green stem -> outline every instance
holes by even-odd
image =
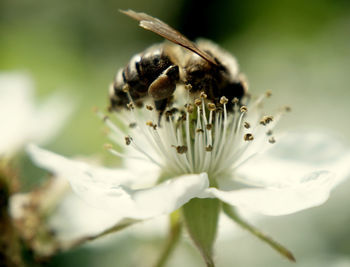
[[[223,210],[227,216],[231,218],[233,220],[243,228],[251,233],[257,237],[261,240],[265,242],[278,252],[289,260],[293,262],[296,262],[296,260],[292,253],[282,245],[260,231],[260,230],[246,222],[241,218],[239,216],[233,207],[227,204],[223,203]]]
[[[181,235],[182,225],[181,221],[180,220],[180,215],[179,211],[174,211],[170,216],[170,217],[169,237],[164,248],[159,258],[154,266],[157,267],[162,267],[164,266],[177,245]]]
[[[140,221],[138,220],[125,220],[121,222],[97,234],[83,237],[73,241],[66,245],[61,247],[60,249],[64,251],[72,249],[81,245],[89,241],[92,241],[102,237],[109,234],[117,232],[126,228]]]

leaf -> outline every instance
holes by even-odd
[[[213,251],[213,245],[215,241],[217,230],[218,220],[220,209],[220,201],[217,199],[204,199],[194,198],[183,206],[183,214],[185,222],[186,227],[190,236],[199,250],[204,259],[206,263],[207,267],[215,267],[214,262],[212,257]]]
[[[239,216],[235,209],[231,206],[227,204],[223,203],[223,210],[226,215],[233,220],[243,228],[251,233],[261,240],[265,242],[278,252],[289,260],[293,262],[296,262],[296,260],[292,253],[286,248],[282,245],[263,233],[259,230],[253,226],[246,222],[241,218]]]

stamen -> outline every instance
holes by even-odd
[[[123,92],[128,93],[130,88],[129,84],[126,83],[123,87],[123,89],[122,87]]]
[[[192,149],[190,137],[190,122],[189,117],[188,119],[190,113],[188,111],[186,114],[187,117],[186,122],[186,139],[187,147],[189,148],[188,152],[188,156],[190,168],[191,172],[195,171],[194,170],[193,162]],[[188,104],[190,105],[187,105],[187,109],[191,108],[190,107],[188,107],[193,105]],[[193,107],[192,107],[192,111],[193,111]]]
[[[240,109],[241,113],[246,113],[248,110],[249,109],[245,106],[241,106]]]
[[[187,146],[176,146],[172,145],[172,147],[174,147],[176,149],[177,153],[182,154],[186,153],[188,149]]]
[[[206,93],[202,91],[200,94],[200,97],[203,99],[207,99],[207,94]]]
[[[146,105],[146,109],[150,111],[154,110],[152,109],[154,108],[150,105]]]
[[[139,109],[136,105],[138,101],[133,101],[129,92],[130,87],[126,84],[124,90],[129,98],[129,102],[126,106],[130,111],[124,110],[116,115],[119,123],[129,127],[120,128],[113,124],[108,116],[100,116],[111,130],[114,139],[123,146],[125,142],[129,149],[133,149],[141,154],[142,159],[151,161],[161,167],[166,172],[170,172],[174,175],[180,175],[186,173],[192,173],[207,172],[210,177],[220,177],[227,174],[240,164],[252,157],[253,153],[250,148],[261,141],[267,141],[272,144],[276,142],[271,130],[274,126],[283,112],[290,111],[290,107],[285,107],[273,116],[262,116],[261,105],[263,99],[271,96],[271,91],[267,92],[248,106],[247,94],[242,98],[232,98],[229,110],[227,106],[229,99],[222,95],[220,99],[212,99],[203,91],[199,93],[192,91],[192,86],[188,83],[185,87],[184,96],[177,102],[177,98],[168,103],[164,116],[160,116],[154,105],[146,105],[145,101],[141,101],[148,111]],[[111,145],[104,146],[114,155],[128,157],[128,154],[123,154],[113,149]],[[161,123],[162,127],[158,127],[157,122]],[[193,99],[194,92],[198,97]],[[126,129],[124,133],[121,129]],[[255,138],[257,142],[252,142]],[[266,128],[259,125],[267,126]]]
[[[267,90],[265,93],[266,97],[271,97],[272,95],[272,91],[271,90]]]
[[[192,104],[186,104],[185,107],[187,112],[191,114],[193,112],[194,108]]]
[[[214,148],[210,145],[206,147],[206,151],[209,152],[211,152],[213,149]]]
[[[253,135],[250,133],[248,133],[244,135],[244,140],[247,141],[253,141],[254,139]]]
[[[267,136],[271,136],[273,133],[273,131],[272,130],[268,130],[266,133]]]
[[[228,99],[224,96],[223,95],[220,99],[220,104],[222,104],[223,105],[228,103]]]
[[[157,129],[157,125],[155,123],[154,125],[152,121],[147,121],[146,124],[147,126],[152,127],[155,131]]]
[[[291,112],[291,107],[289,106],[285,106],[284,108],[286,112]]]
[[[134,105],[133,102],[130,102],[127,104],[127,108],[130,110],[134,109]]]
[[[190,91],[192,89],[192,85],[190,84],[186,84],[185,87],[186,90]]]
[[[134,122],[133,122],[129,124],[129,128],[136,128],[137,124]]]
[[[216,109],[216,105],[213,103],[208,103],[208,107],[209,111],[215,111]]]
[[[194,100],[194,104],[197,106],[201,106],[202,104],[202,100],[198,98]]]
[[[269,138],[268,142],[269,140],[269,143],[274,144],[276,141],[274,137],[270,137],[272,138]]]
[[[132,138],[128,136],[127,137],[126,135],[125,140],[126,145],[130,145],[131,143]]]
[[[265,116],[260,120],[260,124],[265,126],[271,122],[273,121],[273,116]]]
[[[113,132],[119,136],[122,136],[126,133],[124,133],[110,120],[108,116],[105,115],[101,112],[97,111],[97,115],[99,116],[112,132]]]

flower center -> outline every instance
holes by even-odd
[[[103,116],[104,120],[111,130],[110,136],[120,145],[126,145],[125,153],[119,152],[108,144],[107,149],[115,155],[123,157],[135,157],[148,160],[160,167],[163,173],[173,176],[184,174],[206,172],[211,177],[222,177],[231,173],[240,165],[260,151],[262,146],[269,143],[275,143],[272,130],[282,113],[281,110],[273,116],[264,114],[261,109],[262,103],[266,97],[270,96],[269,92],[252,102],[249,95],[240,100],[234,98],[230,104],[225,96],[221,97],[219,103],[215,104],[207,98],[206,93],[202,93],[196,98],[191,98],[188,94],[185,102],[184,97],[174,100],[172,105],[161,115],[152,105],[147,104],[142,107],[136,107],[131,98],[127,109],[122,111],[113,113],[119,123],[115,124],[107,117]],[[125,127],[116,127],[121,124]]]

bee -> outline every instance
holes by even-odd
[[[240,100],[247,91],[247,84],[244,77],[239,71],[238,64],[233,56],[212,42],[205,40],[201,40],[195,43],[186,38],[186,37],[162,21],[144,13],[139,13],[131,10],[120,11],[138,21],[140,26],[161,36],[170,41],[154,45],[142,52],[133,56],[125,68],[119,70],[113,83],[110,88],[110,105],[109,110],[119,110],[128,106],[131,101],[137,105],[142,105],[144,100],[149,98],[154,102],[154,106],[161,116],[165,109],[171,105],[173,96],[178,84],[183,84],[189,90],[189,94],[194,97],[204,92],[208,100],[215,104],[219,104],[221,96],[225,96],[229,101],[227,105],[228,110],[232,109],[232,100],[236,99]]]

